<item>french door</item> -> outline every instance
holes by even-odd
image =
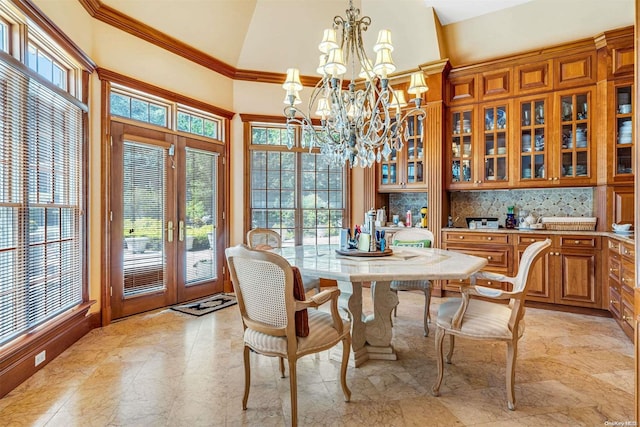
[[[198,298],[223,291],[223,267],[224,244],[221,234],[222,204],[219,197],[222,188],[223,166],[221,159],[224,152],[221,145],[113,121],[111,125],[110,208],[110,303],[111,319],[118,318]]]

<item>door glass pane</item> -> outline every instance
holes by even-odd
[[[123,252],[124,298],[131,297],[165,290],[166,264],[164,238],[166,184],[165,179],[165,149],[161,147],[125,141],[123,152],[123,231],[126,248]]]
[[[184,236],[186,249],[183,255],[185,259],[185,285],[189,286],[205,280],[213,280],[217,278],[216,254],[217,200],[217,168],[218,154],[209,152],[186,148],[186,175],[185,184],[186,204],[185,229]]]

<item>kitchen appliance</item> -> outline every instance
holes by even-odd
[[[498,218],[492,217],[466,217],[467,226],[469,227],[470,223],[473,222],[476,229],[498,229],[499,227]]]

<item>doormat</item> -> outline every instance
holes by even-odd
[[[223,308],[233,305],[237,303],[235,296],[227,294],[217,294],[198,301],[193,302],[183,305],[174,306],[170,309],[180,312],[197,316],[202,316]]]

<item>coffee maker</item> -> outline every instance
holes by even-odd
[[[428,209],[427,207],[423,207],[420,209],[421,223],[421,227],[423,228],[427,228],[427,217]]]

